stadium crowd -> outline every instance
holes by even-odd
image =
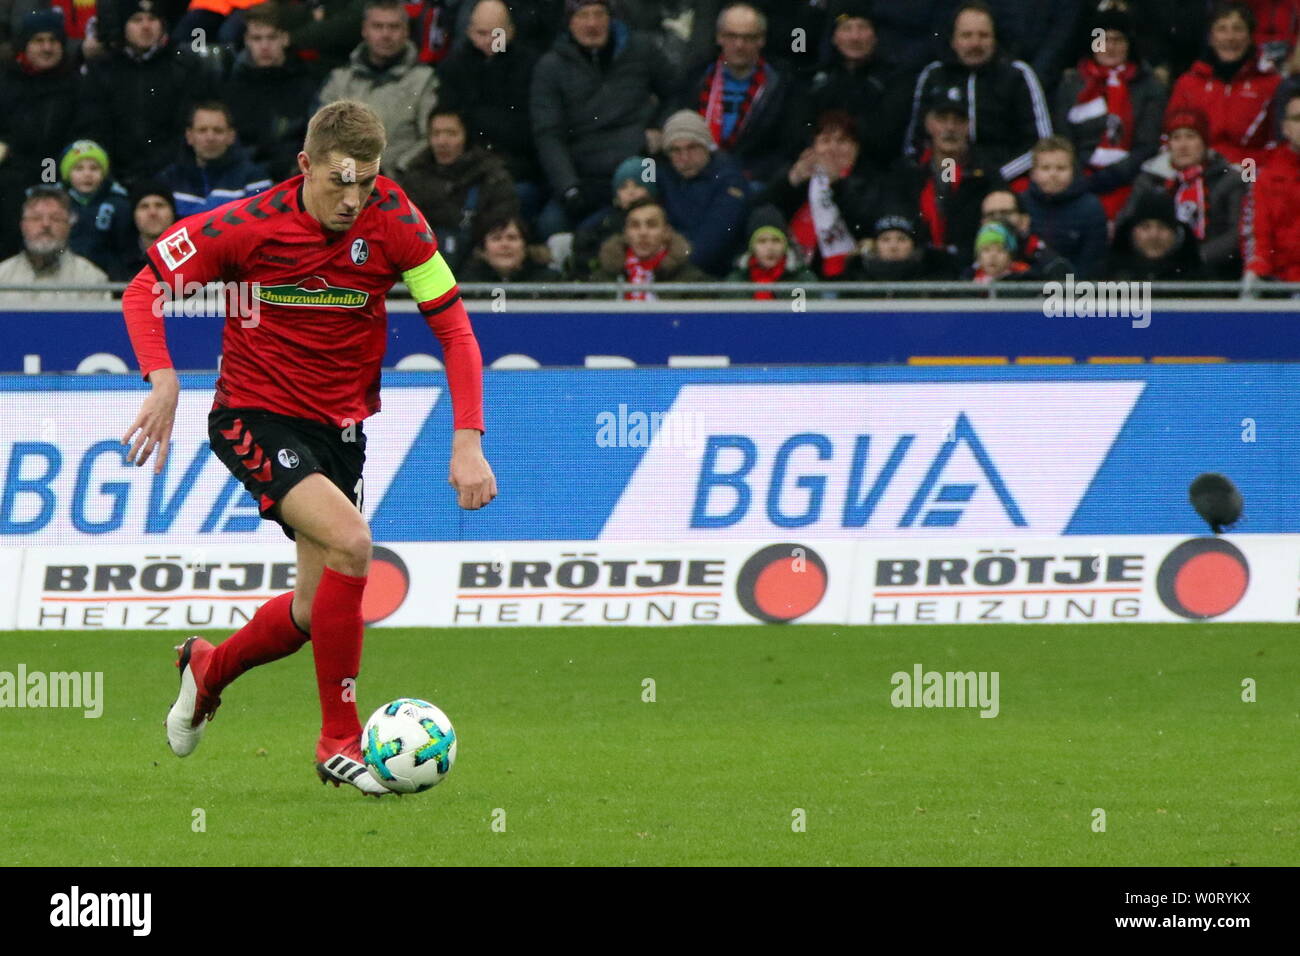
[[[379,112],[389,135],[381,166],[425,213],[461,282],[624,281],[631,299],[674,281],[796,282],[1051,279],[1300,281],[1300,0],[749,0],[150,0],[0,0],[0,283],[127,281],[145,264],[143,250],[178,218],[203,212],[294,175],[307,120],[317,106],[343,98],[363,100]],[[0,294],[11,306],[32,294]]]

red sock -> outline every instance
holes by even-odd
[[[206,692],[218,696],[226,686],[251,668],[277,660],[296,652],[309,638],[293,620],[291,612],[293,592],[288,592],[272,599],[262,606],[242,629],[216,647],[210,658],[204,681]]]
[[[367,578],[347,575],[325,567],[313,602],[311,621],[313,649],[322,714],[322,737],[358,739],[361,729],[355,704],[355,682],[360,666],[363,636],[362,598]]]

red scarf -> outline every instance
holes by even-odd
[[[739,107],[739,113],[730,135],[724,140],[722,135],[724,111],[724,65],[720,56],[708,69],[699,97],[699,111],[708,124],[714,142],[722,149],[733,147],[742,132],[751,109],[765,90],[767,77],[767,62],[760,58],[756,68],[750,79],[748,90]]]
[[[932,168],[933,155],[931,149],[926,149],[919,159],[920,166],[928,172],[920,199],[920,210],[922,217],[928,224],[931,236],[931,245],[937,248],[946,248],[946,231],[947,223],[940,200],[938,178]],[[953,180],[948,186],[948,197],[954,195],[959,189],[963,174],[963,166],[959,163],[954,167]]]
[[[1105,100],[1107,118],[1099,146],[1107,148],[1127,150],[1131,148],[1133,132],[1133,114],[1129,88],[1138,71],[1137,66],[1130,62],[1114,68],[1104,67],[1088,57],[1080,61],[1078,69],[1085,82],[1076,103],[1080,105],[1099,99]]]
[[[1174,196],[1178,219],[1194,231],[1198,239],[1204,240],[1206,231],[1206,195],[1202,165],[1196,165],[1180,171],[1176,171],[1175,177],[1169,184]]]
[[[624,273],[628,283],[634,285],[646,285],[653,284],[655,280],[655,273],[668,253],[667,247],[647,259],[642,259],[636,256],[631,247],[627,247],[625,253]],[[624,294],[624,300],[645,300],[653,298],[653,294],[647,291],[629,292]]]
[[[748,272],[750,281],[756,283],[772,283],[780,281],[785,272],[786,259],[782,258],[774,267],[766,268],[759,266],[755,257],[752,254],[749,258]],[[752,298],[756,300],[771,300],[775,298],[774,292],[766,291],[757,291]]]

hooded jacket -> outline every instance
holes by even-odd
[[[1076,174],[1069,186],[1059,194],[1047,195],[1035,184],[1031,184],[1024,196],[1026,210],[1030,217],[1032,232],[1040,236],[1046,244],[1074,265],[1078,278],[1089,279],[1097,277],[1106,257],[1108,226],[1107,217],[1099,199],[1089,191],[1086,178]]]
[[[584,51],[567,30],[558,37],[552,49],[541,57],[534,72],[530,97],[530,111],[534,138],[539,158],[554,194],[561,195],[584,180],[605,195],[609,178],[622,161],[645,150],[645,131],[666,111],[654,103],[652,95],[663,105],[672,101],[673,80],[657,59],[652,43],[616,20],[611,23],[609,42],[603,51]]]
[[[923,69],[915,84],[911,116],[904,140],[906,153],[913,156],[924,148],[924,105],[934,93],[955,86],[965,90],[970,120],[970,140],[996,161],[1003,179],[1010,181],[1028,172],[1031,166],[1031,149],[1037,141],[1053,134],[1052,122],[1046,98],[1037,76],[1029,65],[1019,60],[1009,60],[997,54],[988,62],[975,69],[964,66],[950,49],[943,59],[932,62]]]
[[[424,141],[428,117],[437,104],[439,83],[432,67],[419,62],[416,46],[408,41],[397,61],[380,70],[371,64],[365,43],[358,44],[351,54],[348,64],[332,71],[320,92],[319,103],[325,105],[343,99],[359,100],[373,109],[383,122],[388,141],[381,158],[381,167],[386,172]]]
[[[1202,111],[1209,120],[1210,141],[1207,145],[1232,163],[1239,163],[1248,156],[1259,156],[1275,129],[1271,115],[1273,98],[1281,81],[1279,74],[1260,70],[1253,54],[1248,54],[1230,82],[1226,83],[1216,75],[1213,65],[1205,59],[1198,61],[1175,82],[1165,115],[1188,109]]]
[[[1206,236],[1198,245],[1208,273],[1216,277],[1227,279],[1239,278],[1241,273],[1240,228],[1243,204],[1247,189],[1240,167],[1226,162],[1223,157],[1211,150],[1205,159],[1203,176],[1206,193]],[[1168,152],[1163,151],[1143,165],[1142,172],[1135,183],[1132,195],[1118,219],[1126,219],[1144,195],[1154,192],[1176,194],[1178,186],[1177,173],[1170,161]]]

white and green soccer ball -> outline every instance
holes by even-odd
[[[364,726],[362,746],[364,761],[370,774],[378,783],[396,793],[415,793],[427,790],[441,782],[454,765],[457,747],[456,737],[452,724],[444,712],[432,703],[414,698],[400,698],[376,710]]]

